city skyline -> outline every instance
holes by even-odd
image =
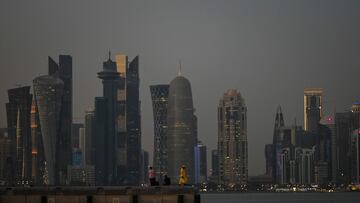
[[[360,60],[358,56],[360,43],[357,37],[360,33],[359,22],[359,2],[354,1],[340,2],[328,1],[324,7],[324,1],[312,2],[273,3],[235,2],[224,4],[212,2],[204,5],[199,3],[184,4],[177,2],[173,4],[158,1],[153,3],[143,2],[122,2],[113,7],[109,3],[101,4],[98,15],[95,3],[86,4],[85,10],[78,11],[82,6],[82,2],[62,5],[42,2],[45,9],[33,16],[31,10],[39,6],[34,3],[27,3],[23,6],[18,6],[15,2],[0,6],[0,22],[3,26],[0,50],[0,127],[6,127],[5,103],[8,102],[6,92],[20,82],[23,86],[31,85],[32,79],[41,74],[46,74],[46,57],[61,54],[69,54],[73,56],[73,76],[74,122],[83,121],[86,109],[93,106],[95,96],[100,96],[102,87],[95,75],[101,68],[101,63],[109,49],[116,53],[127,53],[131,56],[141,54],[141,69],[140,98],[142,102],[143,148],[152,153],[153,137],[153,118],[150,93],[148,89],[150,85],[168,83],[176,75],[178,58],[182,58],[183,65],[183,73],[191,82],[193,90],[194,104],[198,118],[198,137],[207,146],[209,151],[216,148],[217,133],[216,124],[216,114],[217,100],[226,89],[233,88],[238,89],[246,99],[248,109],[249,175],[264,174],[265,168],[263,148],[266,143],[271,143],[273,130],[273,117],[276,107],[280,104],[289,123],[296,117],[300,125],[303,119],[303,90],[307,87],[322,87],[324,91],[324,116],[334,111],[342,112],[359,99],[359,88],[357,76],[360,72]],[[65,8],[69,9],[67,16],[59,11],[50,9],[56,7]],[[127,27],[130,29],[119,29],[112,26]],[[103,32],[113,28],[115,32]],[[19,13],[11,13],[16,8]],[[167,16],[168,20],[161,18]]]

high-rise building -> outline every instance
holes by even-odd
[[[195,184],[199,184],[206,183],[207,181],[207,153],[206,146],[204,145],[199,141],[197,145],[194,149],[195,159]]]
[[[81,127],[83,128],[79,128],[79,148],[82,152],[84,162],[85,161],[85,157],[86,143],[85,132],[85,128]]]
[[[298,147],[300,148],[295,148],[296,169],[297,174],[296,177],[296,183],[301,184],[309,184],[313,183],[314,169],[314,163],[315,159],[314,158],[315,150],[314,148],[308,149],[310,148],[304,148]]]
[[[62,163],[58,158],[62,156],[67,156],[67,154],[61,154],[59,150],[59,140],[61,135],[60,130],[61,126],[60,124],[62,100],[63,97],[64,85],[63,81],[57,77],[45,75],[46,76],[40,76],[34,79],[33,83],[34,87],[34,91],[36,104],[39,116],[39,121],[41,129],[42,140],[44,149],[44,153],[46,164],[46,169],[48,174],[47,178],[44,182],[51,185],[59,184],[62,177],[61,173],[59,169]]]
[[[87,139],[86,144],[88,150],[85,154],[93,154],[91,158],[87,159],[88,164],[93,159],[95,160],[96,178],[97,184],[104,184],[106,185],[117,184],[138,185],[140,182],[142,169],[141,156],[142,158],[141,147],[141,125],[139,91],[139,56],[135,57],[129,64],[127,55],[116,55],[116,62],[112,61],[109,54],[109,59],[103,63],[103,71],[98,73],[98,78],[102,79],[103,87],[103,97],[97,97],[95,100],[95,112],[94,116],[88,115],[86,119],[89,125],[94,120],[94,126],[92,130],[90,125],[86,131],[87,137],[91,137],[91,132],[95,132],[92,139]],[[90,148],[95,148],[92,153]],[[106,115],[106,119],[102,118]]]
[[[95,163],[95,137],[96,133],[95,128],[96,127],[95,120],[96,122],[95,115],[95,111],[92,109],[88,109],[85,114],[85,149],[84,153],[85,157],[85,161],[84,159],[86,165],[94,165]]]
[[[7,129],[5,128],[0,128],[0,181],[5,181],[3,182],[7,185],[12,185],[13,181],[14,174],[12,161],[13,161],[11,147],[12,149],[12,143],[10,137],[8,136]]]
[[[72,141],[71,137],[72,129],[72,68],[72,57],[69,55],[59,55],[59,61],[58,65],[51,57],[48,57],[49,63],[48,71],[50,76],[59,77],[63,82],[63,95],[61,101],[61,107],[59,124],[60,126],[59,132],[60,134],[57,143],[60,156],[57,157],[58,170],[57,172],[59,176],[60,180],[59,184],[66,184],[67,172],[67,167],[72,161],[72,144],[71,146]]]
[[[72,148],[79,148],[79,141],[80,143],[79,136],[80,136],[79,133],[80,132],[79,129],[84,127],[84,124],[80,123],[72,123],[72,129],[71,142]]]
[[[352,132],[352,128],[351,124],[352,114],[351,112],[345,112],[341,113],[336,113],[335,116],[335,121],[336,137],[337,143],[336,152],[338,161],[336,171],[337,169],[337,178],[336,182],[338,183],[349,184],[350,182],[350,151],[349,153],[351,138],[350,133]]]
[[[285,126],[284,119],[281,108],[281,106],[278,106],[276,113],[275,120],[274,128],[273,141],[273,159],[272,176],[275,184],[281,182],[279,178],[281,176],[282,172],[281,173],[280,155],[282,148],[283,136],[281,136],[280,131],[281,133],[281,128]]]
[[[167,114],[167,123],[168,127],[166,144],[167,146],[167,169],[169,178],[175,182],[178,180],[180,167],[185,166],[188,177],[188,183],[194,183],[194,148],[197,144],[196,129],[196,122],[194,114],[195,108],[194,110],[193,104],[191,86],[189,80],[179,74],[179,75],[172,80],[169,87],[169,92]]]
[[[212,181],[217,182],[218,182],[219,172],[219,159],[218,150],[213,150],[212,149],[211,154],[212,160],[211,158],[212,166],[212,172],[211,170]]]
[[[351,182],[354,183],[360,183],[360,102],[357,102],[352,105],[351,109],[352,117],[352,129],[350,143],[350,154],[351,158],[350,158],[351,178]]]
[[[239,185],[247,185],[248,169],[248,156],[247,133],[247,108],[244,99],[236,89],[229,89],[224,95],[219,104],[218,111],[218,140],[219,162],[219,178],[220,184],[224,184],[228,186]]]
[[[94,156],[95,154],[95,173],[96,185],[109,185],[109,171],[107,163],[108,159],[107,152],[108,143],[105,141],[108,137],[108,128],[107,121],[108,117],[107,104],[107,99],[103,97],[95,97],[95,151]]]
[[[31,107],[31,143],[32,147],[31,151],[32,161],[31,159],[32,165],[31,174],[32,180],[34,185],[39,185],[44,184],[43,179],[45,168],[44,162],[45,162],[44,154],[44,150],[40,124],[38,111],[37,108],[36,102],[34,97]]]
[[[166,170],[167,162],[166,144],[167,124],[167,111],[168,103],[169,89],[169,85],[151,85],[150,88],[153,110],[154,132],[154,143],[153,162],[153,166],[156,170],[157,178],[160,178],[161,174],[167,173],[167,168]]]
[[[303,130],[301,126],[279,126],[275,128],[274,141],[274,161],[272,169],[273,169],[273,180],[275,184],[309,184],[314,183],[314,179],[315,149],[313,140],[314,138],[312,134],[307,132]],[[326,175],[322,169],[318,175],[322,176]]]
[[[102,146],[105,151],[103,155],[104,163],[107,166],[104,166],[105,171],[103,171],[104,179],[103,178],[104,184],[114,184],[116,181],[116,147],[116,126],[117,104],[117,93],[119,85],[120,78],[117,69],[116,63],[110,59],[110,53],[109,55],[109,59],[103,63],[103,71],[98,73],[98,78],[102,79],[103,87],[103,96],[106,101],[106,109],[102,109],[102,111],[106,111],[106,115],[107,117],[106,121],[107,131],[103,137],[104,141],[104,146]],[[96,117],[97,122],[100,119]],[[97,112],[100,109],[96,109]],[[96,136],[100,136],[98,133]]]
[[[323,97],[323,92],[322,88],[305,88],[304,91],[304,130],[309,131],[317,134],[318,124],[323,115],[323,109],[322,111],[323,104],[323,100],[322,95]]]
[[[329,177],[332,182],[336,182],[338,174],[337,169],[338,158],[337,149],[336,129],[335,126],[335,116],[333,115],[329,115],[327,116],[323,116],[323,117],[320,122],[321,125],[325,126],[329,129],[331,134],[330,143],[331,143],[330,148],[331,156],[331,160],[329,164],[330,169],[329,173]],[[328,145],[328,139],[327,141],[325,140]]]
[[[332,167],[332,132],[330,128],[325,125],[319,124],[318,125],[318,131],[316,135],[315,136],[315,183],[320,184],[325,184],[331,181]]]
[[[141,171],[142,171],[141,164],[141,119],[139,91],[140,84],[139,71],[139,56],[136,56],[129,64],[129,66],[126,72],[126,121],[127,135],[126,139],[127,155],[127,169],[128,179],[127,184],[133,185],[137,185],[140,183]]]
[[[266,166],[266,170],[265,174],[272,177],[273,173],[272,174],[273,168],[273,163],[274,159],[273,157],[274,153],[273,144],[268,144],[266,145],[265,146],[265,151],[264,149],[265,154]]]
[[[141,183],[148,183],[148,175],[149,159],[149,153],[147,151],[143,150],[142,151],[142,161],[141,165],[142,169],[141,174]],[[159,180],[160,183],[161,181],[160,177],[159,179],[156,180]]]
[[[83,153],[82,149],[78,148],[74,148],[73,150],[72,159],[72,165],[75,166],[83,166],[84,164]]]
[[[26,86],[24,87],[20,87],[8,90],[9,101],[6,105],[8,130],[8,135],[11,141],[12,141],[13,169],[15,172],[15,179],[19,181],[27,180],[31,180],[31,137],[30,116],[32,100],[32,94],[30,94],[30,86]]]
[[[336,145],[335,152],[337,161],[336,164],[336,183],[346,184],[355,183],[358,181],[359,173],[359,150],[359,135],[360,122],[360,103],[354,103],[351,108],[351,111],[339,113],[335,113],[335,127]]]
[[[128,67],[128,57],[123,54],[116,55],[116,60],[117,72],[119,73],[120,77],[119,83],[117,91],[117,98],[116,127],[116,154],[117,156],[116,161],[117,179],[120,184],[128,179],[127,162],[127,102],[126,79]]]

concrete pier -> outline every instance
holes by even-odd
[[[16,187],[6,187],[0,188],[0,203],[200,203],[200,195],[194,188],[188,187],[179,187],[175,186],[161,187],[156,187],[32,187],[28,188]]]

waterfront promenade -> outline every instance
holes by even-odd
[[[111,187],[68,187],[63,187],[6,187],[0,188],[0,203],[158,203],[200,203],[200,196],[194,188],[190,187],[166,186],[168,187]]]

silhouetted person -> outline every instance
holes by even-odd
[[[171,185],[171,183],[170,179],[166,174],[164,177],[164,183],[162,184],[167,185]]]
[[[150,186],[154,186],[156,182],[155,176],[156,176],[155,170],[150,166],[149,169],[148,174],[150,185]]]

